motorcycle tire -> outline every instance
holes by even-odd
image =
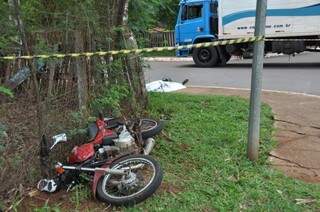
[[[143,161],[148,163],[152,165],[154,171],[154,175],[148,184],[136,193],[121,197],[114,196],[108,193],[106,187],[107,183],[112,181],[110,179],[112,175],[108,174],[104,175],[98,182],[97,187],[97,196],[101,201],[106,202],[112,205],[117,206],[132,206],[145,200],[154,194],[161,184],[163,176],[163,172],[159,164],[156,160],[151,157],[147,155],[131,155],[122,158],[114,162],[110,167],[113,168],[117,168],[131,160],[132,161],[137,160],[135,161]],[[120,194],[122,192],[117,191],[116,194]]]
[[[156,135],[160,133],[164,126],[164,125],[163,121],[159,121],[159,122],[152,119],[148,119],[144,118],[142,119],[141,120],[141,133],[142,139],[145,139],[153,137]]]
[[[158,121],[151,119],[147,118],[143,118],[139,120],[143,123],[141,123],[141,133],[142,139],[145,139],[153,137],[158,134],[160,133],[164,126],[164,122],[162,121]],[[94,139],[98,131],[97,126],[96,128],[95,122],[88,127],[88,135],[90,139]],[[106,122],[109,129],[115,128],[120,125],[123,125],[123,123],[117,119],[110,119],[107,121]]]

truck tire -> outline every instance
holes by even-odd
[[[215,47],[204,47],[202,48],[197,48],[193,50],[193,60],[198,67],[212,67],[217,65],[219,61],[219,56],[217,51]]]

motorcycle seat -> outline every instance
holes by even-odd
[[[93,123],[89,125],[87,129],[87,132],[89,141],[93,140],[96,136],[98,132],[98,128],[95,123]]]
[[[98,128],[96,124],[95,123],[91,123],[93,124],[90,124],[87,130],[88,134],[88,138],[90,142],[91,141],[94,140],[98,133]],[[102,145],[112,145],[114,144],[113,139],[115,139],[119,136],[115,133],[112,133],[114,134],[105,137],[102,142]]]

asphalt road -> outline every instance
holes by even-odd
[[[188,85],[193,86],[213,86],[222,87],[245,88],[250,88],[251,74],[251,60],[242,60],[238,59],[229,62],[225,67],[205,68],[199,68],[194,65],[193,62],[147,62],[150,64],[150,68],[146,70],[145,74],[147,82],[159,80],[165,77],[170,78],[175,81],[180,82],[186,79],[190,79]],[[263,71],[263,89],[270,90],[285,91],[320,95],[320,53],[304,53],[294,57],[284,56],[265,58],[265,67]]]

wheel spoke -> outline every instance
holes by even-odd
[[[142,159],[138,160],[139,159],[125,161],[111,168],[116,169],[128,169],[130,170],[129,174],[125,176],[121,176],[119,180],[115,177],[120,177],[118,176],[106,175],[103,181],[103,190],[106,196],[110,196],[113,198],[123,198],[134,195],[142,191],[147,188],[152,181],[155,176],[155,168],[153,164],[146,160]]]

